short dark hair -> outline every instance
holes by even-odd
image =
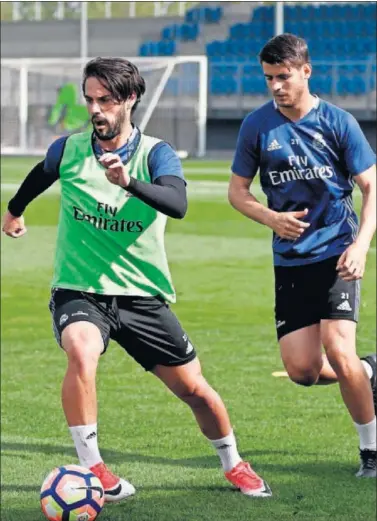
[[[270,64],[286,64],[298,68],[306,63],[310,63],[310,58],[307,44],[304,39],[289,33],[286,33],[276,36],[269,40],[259,53],[259,58],[261,63],[264,62]]]
[[[134,64],[123,58],[109,57],[97,57],[87,63],[84,69],[82,87],[83,92],[85,95],[85,82],[90,77],[96,77],[104,87],[109,90],[113,97],[118,101],[126,101],[134,92],[136,95],[136,102],[132,109],[133,113],[146,89],[145,82],[138,69]]]

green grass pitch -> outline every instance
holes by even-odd
[[[174,309],[198,350],[205,376],[222,396],[230,412],[241,453],[271,485],[274,497],[266,500],[250,499],[233,490],[224,479],[215,453],[200,433],[188,408],[169,393],[157,379],[143,371],[114,342],[101,360],[98,381],[100,443],[104,458],[114,471],[130,480],[139,491],[129,502],[106,506],[100,517],[101,521],[362,521],[375,520],[375,480],[357,480],[354,475],[358,465],[358,439],[353,425],[343,406],[337,385],[309,389],[296,386],[285,379],[275,379],[271,373],[282,368],[275,336],[273,317],[273,287],[270,231],[236,213],[227,202],[226,186],[229,176],[229,162],[187,161],[185,167],[189,190],[189,212],[183,221],[169,220],[166,239],[170,265],[178,296]],[[44,521],[39,506],[39,489],[43,479],[54,466],[77,462],[76,457],[60,404],[60,388],[66,365],[64,353],[55,345],[48,308],[49,291],[58,211],[58,193],[51,188],[50,193],[34,201],[26,211],[28,234],[19,240],[2,237],[2,364],[1,423],[2,427],[1,516],[3,521]],[[370,252],[363,287],[358,342],[358,354],[367,354],[375,349],[376,258],[374,245]],[[3,157],[1,162],[2,212],[11,196],[36,159]],[[355,196],[356,206],[360,208],[361,197]]]

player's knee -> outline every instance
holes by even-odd
[[[197,409],[202,407],[206,405],[209,399],[208,385],[200,379],[199,380],[188,383],[180,386],[176,393],[179,398],[193,409]]]
[[[355,362],[358,358],[355,352],[351,349],[347,349],[347,347],[338,343],[334,343],[326,347],[326,354],[330,364],[338,375],[340,374],[346,377],[352,373]]]
[[[62,345],[67,355],[69,366],[84,378],[89,378],[95,373],[100,355],[100,348],[96,346],[96,342],[92,339],[90,334],[86,331],[78,329],[67,331],[67,335],[63,330],[62,341]]]
[[[288,375],[292,382],[298,385],[309,387],[316,384],[318,377],[318,373],[311,370],[312,369],[302,370],[297,370],[291,371],[288,370]]]

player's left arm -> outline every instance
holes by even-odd
[[[345,280],[354,280],[362,278],[364,274],[367,254],[376,229],[376,165],[373,165],[365,171],[355,176],[354,178],[362,193],[362,203],[359,232],[356,239],[353,244],[348,247],[339,259],[337,268],[341,277]]]
[[[338,134],[342,157],[348,174],[355,180],[361,190],[363,199],[362,204],[359,232],[355,241],[344,252],[339,259],[337,268],[341,277],[346,281],[361,279],[364,273],[367,255],[376,227],[376,156],[356,119],[350,113],[345,113],[339,120]]]
[[[147,183],[136,179],[130,176],[124,168],[119,156],[115,154],[109,153],[104,154],[100,159],[100,161],[106,169],[106,177],[112,183],[121,186],[128,191],[153,208],[170,217],[181,219],[185,216],[187,209],[187,204],[186,183],[184,179],[181,162],[176,153],[171,146],[164,142],[160,142],[151,150],[148,160],[148,165],[152,183]]]

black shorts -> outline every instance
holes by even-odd
[[[307,326],[319,323],[323,319],[343,319],[358,322],[360,299],[360,280],[347,282],[339,277],[336,267],[339,257],[336,256],[314,264],[289,267],[281,266],[275,266],[275,313],[276,327],[278,339],[287,334]]]
[[[114,340],[130,354],[135,360],[147,370],[151,370],[158,364],[166,366],[176,366],[185,364],[193,360],[196,356],[196,352],[189,339],[176,317],[165,302],[157,297],[113,296],[101,295],[66,289],[54,288],[52,292],[49,306],[53,319],[53,329],[57,341],[61,346],[61,334],[65,327],[77,321],[87,321],[96,325],[100,330],[104,344],[104,353],[107,348],[110,339]]]

